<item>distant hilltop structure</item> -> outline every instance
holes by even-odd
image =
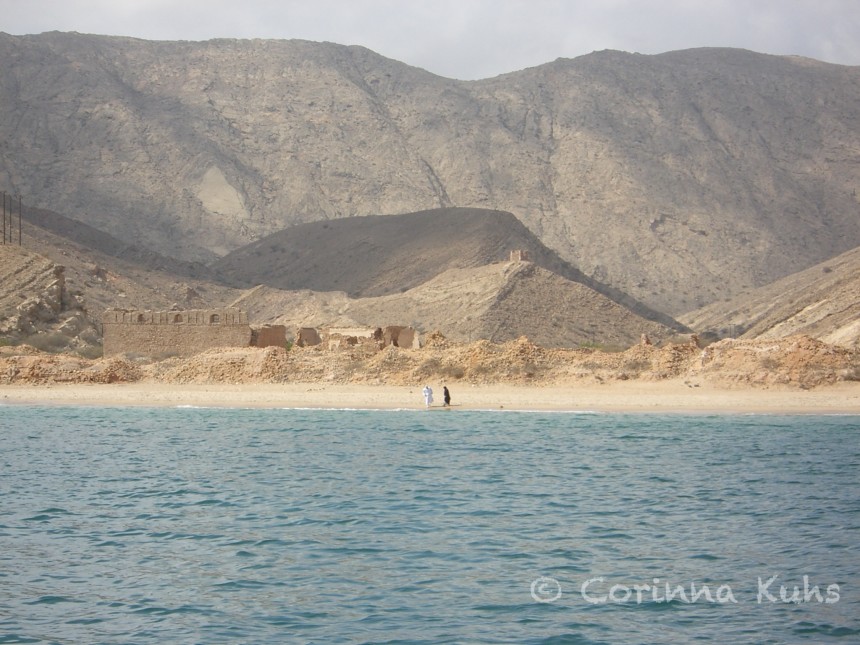
[[[528,250],[511,250],[509,262],[529,262],[531,261]]]
[[[102,317],[104,356],[125,353],[139,353],[147,356],[180,355],[192,355],[212,348],[257,346],[286,346],[286,328],[281,325],[269,325],[257,328],[250,327],[246,312],[233,308],[221,309],[156,311],[115,309],[107,310]]]

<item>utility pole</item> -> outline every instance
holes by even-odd
[[[7,211],[8,217],[8,221],[5,225],[5,229],[7,232],[7,236],[4,241],[4,243],[12,244],[13,236],[13,227],[14,205],[14,196],[9,192],[8,197],[9,203]]]
[[[13,228],[14,197],[11,193],[8,196],[9,201],[8,212],[8,222],[5,227],[8,234],[8,236],[5,243],[12,244]]]

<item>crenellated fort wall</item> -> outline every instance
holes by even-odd
[[[128,352],[150,356],[171,355],[192,355],[212,348],[227,347],[246,347],[252,344],[252,331],[245,312],[231,308],[221,309],[169,311],[148,311],[115,309],[106,311],[102,317],[104,356]]]

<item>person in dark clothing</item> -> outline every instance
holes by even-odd
[[[443,386],[443,390],[444,406],[446,407],[450,406],[451,398],[450,393],[447,387],[448,386]]]

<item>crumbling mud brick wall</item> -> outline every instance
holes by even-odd
[[[183,355],[192,355],[212,348],[250,346],[252,332],[245,312],[237,309],[225,309],[164,311],[148,311],[115,309],[106,311],[103,316],[103,343],[105,356],[123,353],[135,353],[148,356]]]
[[[299,347],[307,347],[320,345],[322,341],[319,332],[314,328],[302,327],[297,330],[295,338],[295,344]]]
[[[285,347],[287,342],[286,329],[285,325],[264,325],[264,326],[252,328],[251,345],[260,348],[273,346],[276,347]]]
[[[375,346],[380,349],[389,346],[394,346],[404,348],[421,348],[420,334],[413,327],[392,325],[384,328],[377,327],[327,328],[320,332],[313,328],[299,328],[296,335],[296,344],[301,347],[319,345],[324,343],[327,349],[334,350],[356,346]]]
[[[360,345],[374,345],[381,348],[383,333],[381,328],[359,327],[352,328],[329,328],[324,330],[322,336],[322,341],[326,344],[328,349],[332,350]]]
[[[414,328],[406,326],[386,326],[383,331],[384,346],[394,346],[404,348],[420,348],[420,342],[418,334]]]

